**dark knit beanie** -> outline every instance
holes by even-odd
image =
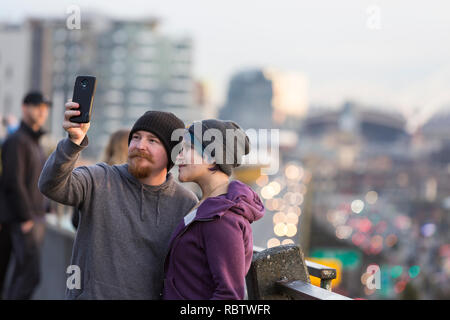
[[[141,130],[155,134],[163,144],[168,157],[168,164],[167,168],[168,172],[172,168],[174,164],[171,158],[172,149],[181,141],[181,137],[176,141],[171,141],[173,131],[177,129],[184,129],[185,125],[183,121],[170,112],[158,111],[147,111],[144,115],[139,118],[135,123],[129,134],[128,145],[129,145],[134,133]]]
[[[191,143],[195,146],[196,140],[201,143],[202,155],[207,147],[209,146],[208,151],[211,151],[211,156],[219,167],[221,171],[230,176],[233,168],[240,166],[243,156],[248,154],[250,150],[250,145],[249,138],[239,125],[232,121],[212,119],[211,119],[194,122],[188,129],[191,139]],[[215,138],[215,133],[221,132],[222,140]],[[210,129],[215,129],[208,132],[211,134],[205,136],[205,132]],[[216,151],[221,149],[222,155],[218,154]]]

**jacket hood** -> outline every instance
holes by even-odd
[[[213,218],[217,216],[221,216],[228,210],[245,218],[251,223],[263,217],[265,209],[260,198],[257,193],[252,190],[249,186],[236,179],[229,184],[227,193],[216,197],[212,197],[208,199],[202,204],[199,207],[197,211],[197,217],[201,219]]]

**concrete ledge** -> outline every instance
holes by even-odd
[[[309,276],[303,255],[299,247],[295,245],[283,245],[264,250],[254,254],[251,267],[247,276],[247,287],[249,300],[282,299],[289,299],[286,295],[280,293],[276,285],[277,281],[282,280],[291,281],[300,280],[306,283],[310,284]]]
[[[353,300],[353,299],[331,292],[327,290],[299,280],[290,282],[281,280],[277,282],[277,287],[280,291],[284,293],[294,300]]]

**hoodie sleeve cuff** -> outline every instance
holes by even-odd
[[[65,154],[69,156],[69,157],[77,154],[87,147],[88,145],[88,139],[87,134],[79,146],[73,142],[68,138],[64,139],[61,144],[62,150]]]

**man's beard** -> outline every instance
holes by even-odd
[[[149,177],[152,172],[152,168],[148,165],[137,165],[137,162],[145,161],[140,159],[132,160],[138,157],[146,159],[151,163],[153,163],[153,160],[151,156],[145,153],[141,152],[137,150],[135,150],[129,153],[127,162],[128,164],[128,169],[129,173],[133,175],[135,178],[139,179]]]

